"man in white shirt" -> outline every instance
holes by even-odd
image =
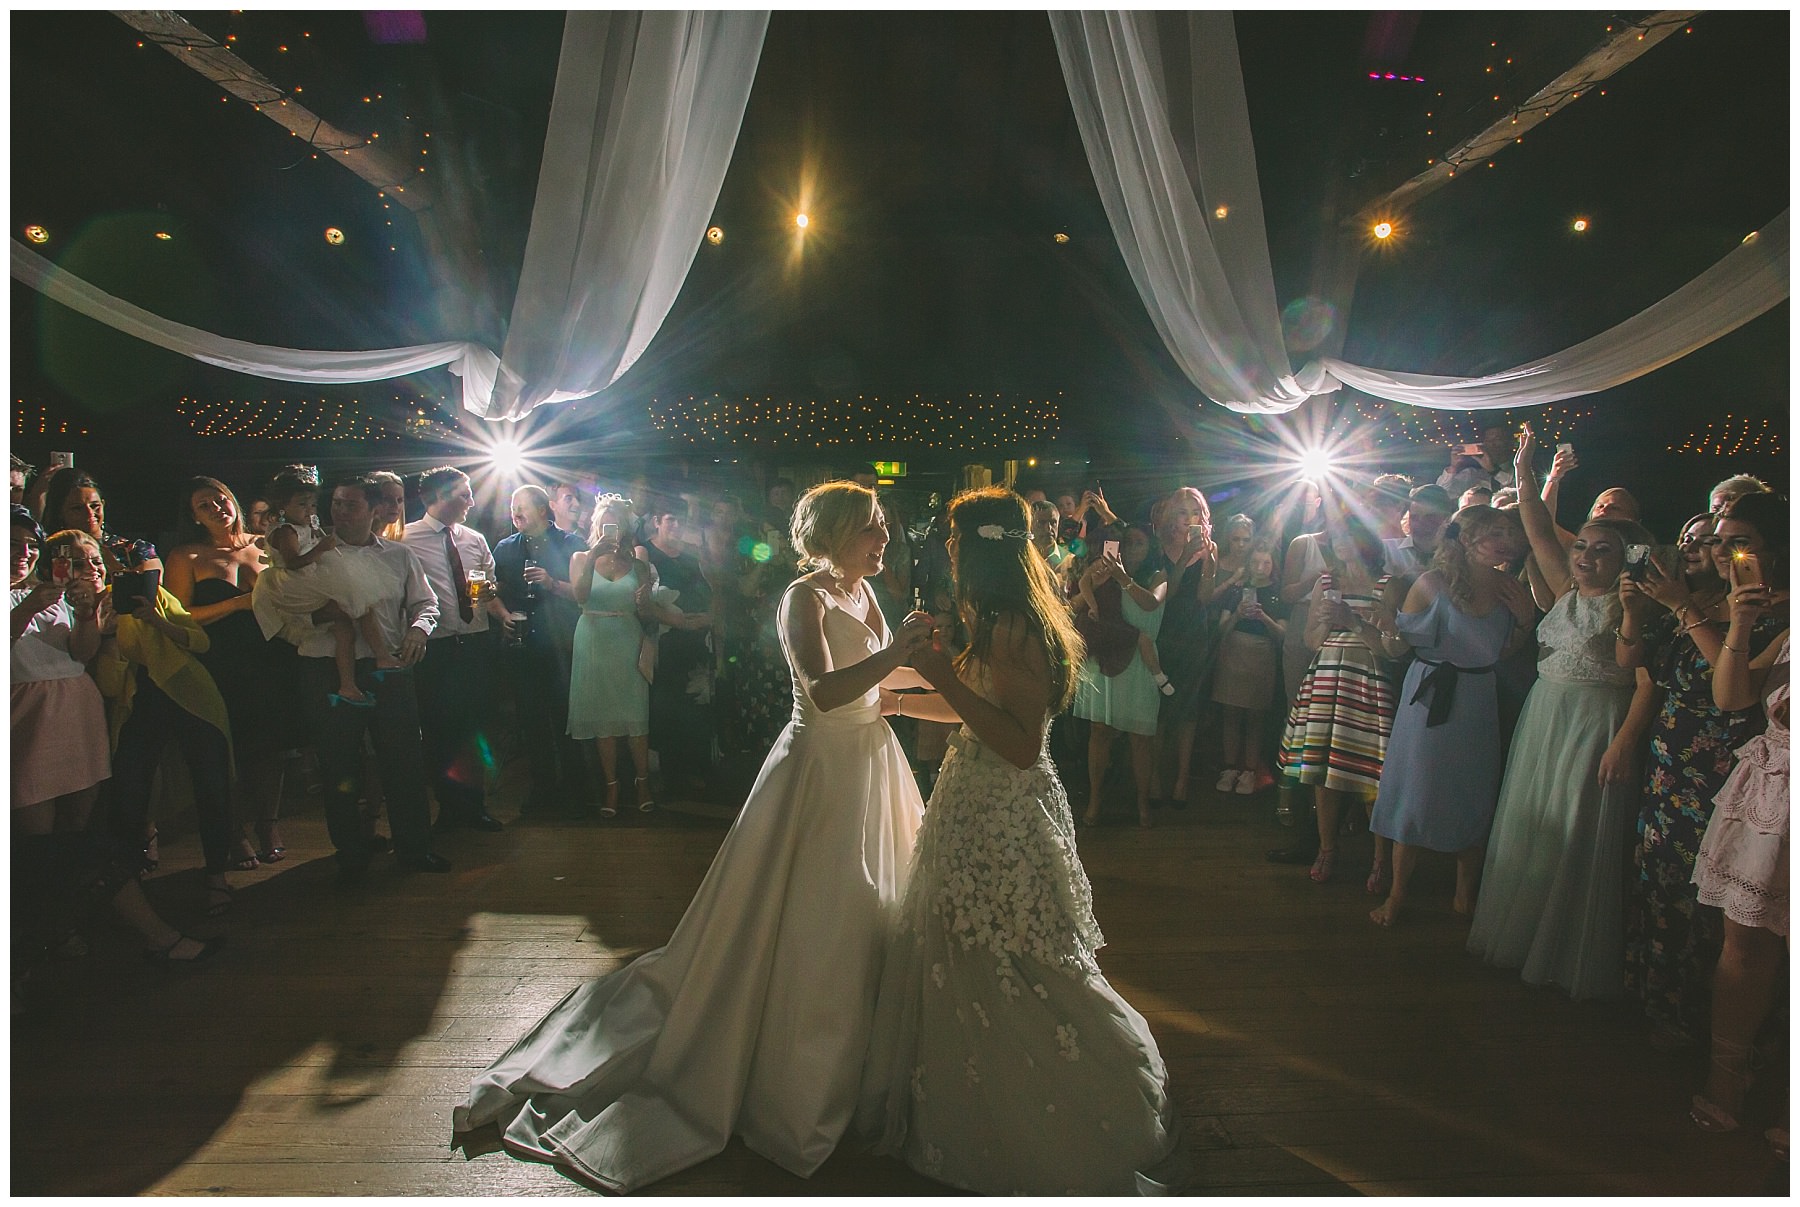
[[[507,614],[496,590],[486,588],[477,602],[469,584],[476,581],[494,582],[494,559],[485,536],[464,523],[474,503],[468,476],[448,466],[429,469],[420,476],[419,491],[426,515],[406,526],[402,543],[417,556],[440,603],[440,618],[418,671],[420,714],[427,777],[438,804],[437,829],[448,830],[463,826],[496,833],[504,827],[488,812],[485,802],[486,765],[476,743],[486,721],[492,692],[493,640],[488,617],[502,622]]]
[[[1436,551],[1443,527],[1455,508],[1446,492],[1436,485],[1427,484],[1415,488],[1410,492],[1407,510],[1402,518],[1403,537],[1396,539],[1384,539],[1383,544],[1387,551],[1386,572],[1393,575],[1415,577],[1424,570]]]
[[[337,556],[374,562],[391,587],[372,608],[384,643],[405,666],[400,670],[377,671],[372,651],[358,638],[356,672],[359,685],[374,700],[373,707],[332,706],[338,687],[332,628],[321,624],[298,641],[299,681],[309,710],[326,796],[326,819],[343,880],[360,880],[370,863],[369,835],[357,803],[362,793],[364,734],[372,739],[390,822],[396,862],[405,869],[433,872],[449,871],[449,861],[430,851],[430,820],[414,673],[438,620],[438,603],[417,557],[404,546],[373,535],[374,508],[381,500],[381,485],[365,475],[336,483],[330,498],[330,516],[338,543]]]

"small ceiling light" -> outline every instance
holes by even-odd
[[[345,234],[341,229],[334,227],[327,227],[324,233],[324,236],[327,242],[333,246],[342,245],[345,241]]]
[[[1393,225],[1389,222],[1383,221],[1375,224],[1371,230],[1375,238],[1384,240],[1390,237],[1394,232]]]
[[[797,228],[804,230],[809,226],[809,216],[804,213],[798,213],[795,218],[795,224]]]
[[[1572,224],[1572,228],[1575,232],[1580,233],[1584,232],[1589,228],[1589,223],[1587,219],[1583,217],[1577,217]]]
[[[1067,233],[1061,232],[1056,232],[1053,236],[1054,243],[1060,244],[1066,244],[1070,241],[1070,237]]]
[[[46,228],[36,224],[25,227],[24,233],[27,239],[33,243],[42,244],[47,242],[49,238],[49,233]]]
[[[1214,217],[1218,220],[1223,220],[1227,218],[1229,211],[1228,206],[1224,205],[1219,205],[1214,211]]]
[[[724,238],[724,232],[722,228],[717,226],[712,226],[707,230],[705,235],[707,242],[715,246],[721,244]]]
[[[155,231],[155,236],[158,240],[167,241],[171,240],[173,236],[169,233],[164,231]]]

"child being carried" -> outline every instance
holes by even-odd
[[[387,646],[371,607],[388,589],[378,564],[336,555],[338,539],[323,532],[317,513],[319,484],[315,471],[305,466],[288,466],[274,478],[265,497],[280,519],[264,538],[270,567],[257,577],[252,608],[266,639],[282,636],[296,644],[314,624],[314,613],[323,611],[329,616],[334,638],[334,660],[340,684],[335,698],[356,705],[373,705],[374,699],[360,689],[355,680],[356,641],[358,634],[373,653],[378,669],[395,669],[404,665]]]

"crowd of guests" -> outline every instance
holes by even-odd
[[[1692,1117],[1714,1131],[1734,1128],[1787,959],[1787,504],[1754,478],[1728,478],[1669,545],[1657,544],[1627,489],[1604,490],[1571,530],[1556,518],[1575,452],[1495,424],[1433,480],[1303,481],[1265,514],[1214,518],[1203,492],[1189,486],[1116,512],[1097,482],[1075,491],[1022,481],[1032,541],[1054,572],[1087,649],[1078,689],[1050,739],[1089,826],[1105,824],[1117,778],[1140,826],[1201,799],[1197,786],[1240,797],[1272,789],[1302,842],[1269,855],[1331,882],[1345,828],[1366,824],[1375,842],[1365,882],[1380,926],[1401,921],[1426,852],[1454,859],[1454,909],[1471,917],[1470,951],[1579,998],[1632,995],[1664,1048],[1710,1043],[1711,1065]],[[84,914],[105,907],[142,933],[147,954],[167,964],[204,959],[218,946],[182,935],[149,908],[136,877],[159,860],[153,783],[170,746],[187,766],[204,862],[204,913],[228,913],[234,874],[283,859],[278,783],[313,758],[341,879],[358,882],[382,852],[410,871],[446,871],[434,831],[501,829],[486,796],[508,751],[528,764],[522,816],[614,818],[672,796],[717,795],[720,761],[766,754],[792,710],[774,611],[797,566],[789,532],[796,486],[778,479],[757,497],[681,492],[679,483],[555,481],[519,485],[505,501],[511,532],[496,541],[470,522],[476,494],[461,469],[354,473],[324,483],[304,466],[285,467],[244,502],[220,479],[196,476],[180,491],[172,543],[113,530],[99,482],[72,467],[13,467],[14,960],[70,945]],[[900,496],[882,498],[886,553],[871,586],[891,628],[916,606],[957,630],[941,498],[909,517]],[[906,717],[894,725],[928,781],[950,727]]]

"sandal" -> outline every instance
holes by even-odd
[[[262,864],[271,864],[281,861],[285,856],[285,847],[277,841],[273,821],[257,824],[258,837],[264,849],[259,852],[257,857]]]
[[[142,850],[142,867],[144,872],[155,872],[159,865],[159,833],[153,830],[145,840]]]
[[[228,885],[208,885],[206,889],[207,902],[204,911],[207,917],[219,917],[225,915],[231,908],[235,899],[234,890]]]
[[[606,801],[598,808],[600,818],[611,818],[617,815],[616,796],[618,781],[610,780],[605,783],[608,790]]]
[[[1321,885],[1328,882],[1332,879],[1335,857],[1335,849],[1320,849],[1308,873],[1310,880]]]
[[[241,854],[230,866],[233,870],[244,871],[255,871],[259,865],[260,859],[247,838],[240,838],[239,843]]]
[[[1366,892],[1372,895],[1380,894],[1385,891],[1391,880],[1391,867],[1387,861],[1376,859],[1372,865],[1365,886]]]
[[[648,784],[648,776],[634,777],[634,794],[639,798],[637,808],[641,813],[648,813],[654,810],[654,800],[644,796],[645,788],[639,786]]]
[[[1691,1121],[1702,1130],[1713,1133],[1727,1133],[1737,1130],[1739,1122],[1735,1116],[1751,1083],[1753,1053],[1750,1047],[1719,1039],[1715,1035],[1711,1045],[1711,1069],[1736,1092],[1738,1105],[1731,1110],[1703,1094],[1692,1096],[1689,1115]]]
[[[167,947],[159,949],[148,949],[143,952],[143,957],[147,962],[167,968],[190,967],[209,959],[224,946],[226,939],[222,936],[207,940],[202,940],[183,934]],[[184,939],[200,944],[199,952],[191,956],[181,958],[171,954]]]

